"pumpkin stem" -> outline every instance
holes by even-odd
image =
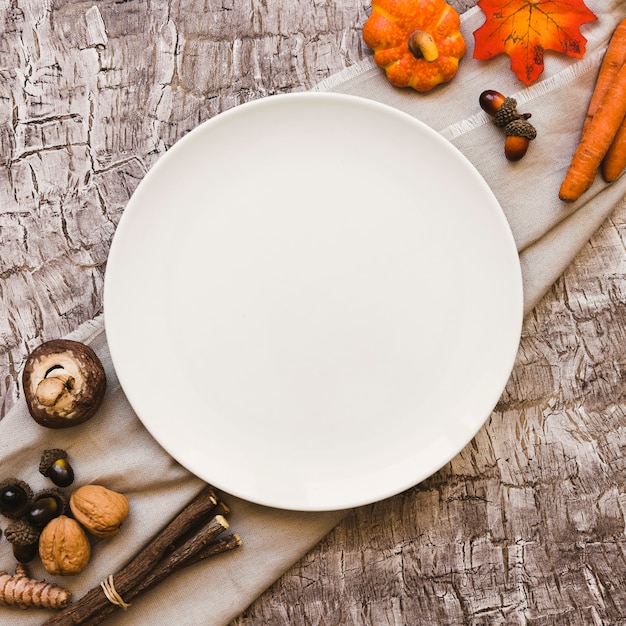
[[[421,30],[415,30],[409,35],[408,44],[409,51],[418,59],[422,58],[428,62],[432,62],[437,60],[439,55],[437,45],[432,35],[431,34]]]

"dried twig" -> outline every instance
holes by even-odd
[[[127,593],[123,600],[129,603],[156,585],[174,572],[182,568],[190,557],[201,549],[206,548],[208,544],[229,526],[223,517],[218,515],[212,518],[208,524],[200,528],[197,534],[186,543],[163,559],[141,582]],[[94,626],[101,623],[105,618],[116,610],[116,604],[108,603],[91,619],[81,623],[81,626]]]

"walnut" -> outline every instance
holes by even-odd
[[[123,495],[99,485],[92,484],[83,486],[72,493],[70,497],[70,508],[75,518],[92,534],[99,537],[108,537],[118,533],[121,525],[129,515],[129,500]]]
[[[89,562],[91,555],[91,545],[85,532],[77,521],[64,515],[52,519],[44,528],[39,539],[39,556],[46,571],[51,574],[63,576],[77,574],[83,571]]]

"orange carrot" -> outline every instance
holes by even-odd
[[[614,182],[626,167],[626,118],[622,123],[606,155],[602,164],[602,170],[603,176],[606,182]]]
[[[626,61],[626,17],[618,25],[614,31],[610,40],[601,65],[588,108],[583,126],[582,135],[586,132],[590,123],[606,93],[611,83],[614,79],[622,66]]]
[[[611,145],[626,114],[626,65],[622,65],[618,73],[613,80],[592,119],[586,131],[582,136],[574,154],[567,172],[559,190],[559,198],[564,201],[572,202],[578,199],[592,184],[597,170]]]

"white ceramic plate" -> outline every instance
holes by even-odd
[[[454,147],[427,126],[391,108],[361,98],[311,93],[269,97],[225,112],[192,131],[162,157],[139,185],[122,217],[111,248],[105,282],[105,325],[114,366],[131,405],[156,440],[189,471],[228,493],[265,505],[289,509],[324,510],[347,508],[388,497],[425,479],[456,455],[475,435],[498,401],[515,361],[522,320],[521,272],[514,241],[500,206],[477,171]]]

